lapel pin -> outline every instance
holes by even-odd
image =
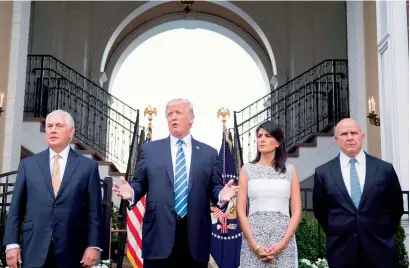
[[[199,150],[199,147],[197,145],[196,148],[197,149]]]

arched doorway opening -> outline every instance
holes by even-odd
[[[258,64],[256,53],[247,53],[252,48],[246,47],[246,43],[232,32],[217,25],[206,22],[200,22],[195,25],[184,20],[180,20],[160,25],[136,39],[126,52],[120,56],[117,64],[113,69],[112,78],[109,85],[109,89],[113,95],[125,101],[135,108],[142,110],[149,105],[157,108],[157,116],[154,120],[153,135],[154,140],[166,137],[168,133],[165,115],[165,106],[167,101],[174,98],[188,98],[194,103],[195,121],[192,130],[193,137],[207,143],[215,148],[219,149],[222,136],[222,126],[221,121],[217,119],[217,112],[220,107],[228,108],[231,112],[240,109],[266,94],[270,91],[270,83],[262,64]],[[233,127],[233,117],[227,123],[227,127]],[[146,126],[147,118],[141,118],[141,123]]]
[[[243,3],[227,1],[195,1],[192,7],[192,11],[187,14],[179,1],[150,1],[143,3],[139,2],[129,5],[128,10],[124,10],[123,16],[119,20],[113,21],[94,54],[93,69],[95,73],[100,73],[99,82],[108,90],[108,81],[113,80],[113,72],[115,67],[118,63],[120,57],[128,53],[134,49],[129,47],[136,39],[142,36],[147,37],[153,28],[159,25],[163,25],[169,22],[183,20],[183,27],[196,27],[203,22],[209,22],[231,32],[240,37],[236,42],[240,41],[247,44],[251,49],[244,48],[253,57],[252,53],[258,55],[253,59],[260,62],[258,64],[262,65],[267,74],[267,79],[273,88],[285,82],[287,68],[284,55],[275,36],[266,25],[260,25],[244,9]],[[265,32],[271,36],[269,41]]]

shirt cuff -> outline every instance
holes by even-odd
[[[89,247],[87,248],[92,248],[97,249],[102,252],[103,250],[101,248],[97,247]]]
[[[217,206],[220,208],[226,205],[227,202],[221,202],[220,195],[222,193],[219,193],[218,197],[218,201]]]
[[[18,244],[8,244],[10,245],[6,245],[6,253],[9,249],[20,248]]]
[[[128,200],[130,206],[132,207],[134,203],[134,191],[132,188],[132,199],[130,200]]]

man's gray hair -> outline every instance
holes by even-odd
[[[68,128],[72,128],[75,127],[74,119],[73,118],[70,113],[67,112],[63,110],[55,110],[53,111],[47,115],[46,120],[46,125],[47,127],[49,118],[55,115],[62,115],[65,119],[66,124]]]
[[[188,99],[184,99],[179,98],[171,100],[167,103],[166,108],[166,112],[167,114],[167,110],[168,106],[174,105],[181,104],[183,103],[188,104],[189,108],[189,111],[193,114],[194,114],[193,109],[193,105]]]

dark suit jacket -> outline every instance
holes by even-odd
[[[137,201],[146,194],[146,208],[142,230],[142,258],[147,259],[165,259],[169,257],[173,248],[175,237],[176,222],[174,186],[174,176],[171,153],[170,137],[144,144],[142,147],[139,162],[133,179],[130,184],[134,190],[134,201]],[[221,174],[218,164],[218,155],[215,149],[192,138],[192,152],[188,188],[188,203],[187,224],[188,238],[191,255],[195,261],[208,261],[211,247],[211,230],[210,201],[217,205],[219,192],[223,187]]]
[[[70,149],[61,185],[56,198],[54,195],[51,181],[49,151],[48,149],[40,153],[22,160],[19,167],[7,221],[5,236],[3,244],[19,244],[20,229],[23,233],[22,252],[22,261],[23,267],[41,267],[46,259],[51,238],[53,236],[56,261],[60,267],[81,267],[80,261],[87,246],[102,248],[101,241],[101,223],[102,219],[101,202],[101,189],[97,163],[93,160],[82,156]]]
[[[339,156],[316,169],[314,177],[313,207],[315,216],[327,234],[327,257],[330,267],[344,267],[348,268],[363,267],[363,262],[369,267],[391,268],[398,267],[398,253],[394,236],[403,214],[403,199],[400,184],[394,168],[391,164],[366,154],[366,173],[363,191],[358,209],[354,205],[352,199],[348,193],[342,176]]]

